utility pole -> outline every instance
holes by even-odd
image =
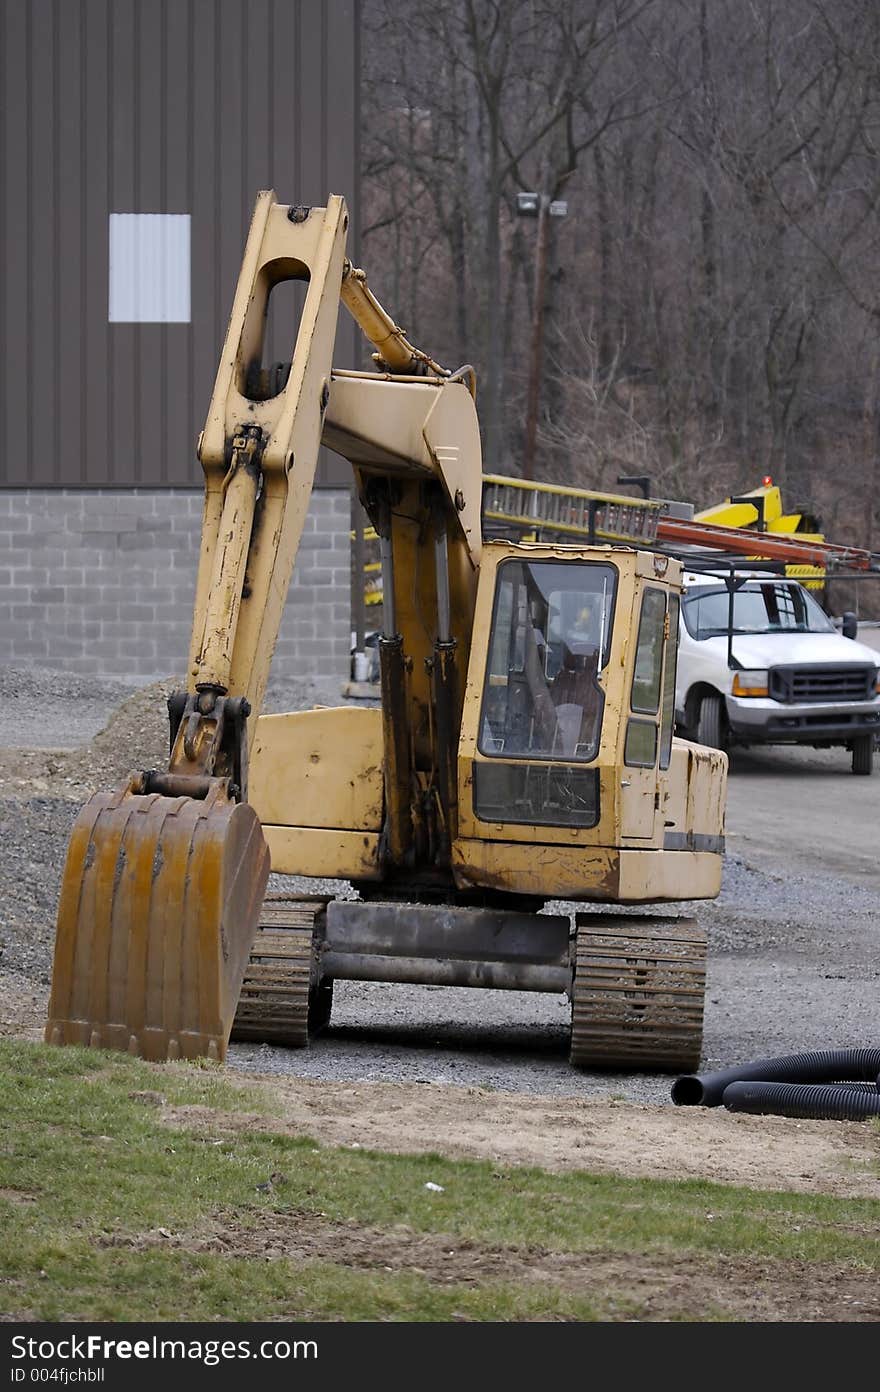
[[[567,202],[560,200],[551,200],[546,194],[520,193],[517,197],[517,211],[520,215],[537,217],[532,325],[522,475],[526,479],[533,479],[543,357],[545,291],[549,235],[549,218],[567,215]]]

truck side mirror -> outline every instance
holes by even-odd
[[[847,638],[855,640],[857,636],[858,628],[858,624],[857,615],[851,611],[845,611],[842,617],[842,635]]]

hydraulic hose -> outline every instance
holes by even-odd
[[[804,1084],[840,1083],[845,1080],[874,1082],[880,1072],[880,1049],[841,1049],[811,1052],[754,1061],[711,1073],[680,1076],[672,1086],[672,1100],[677,1105],[726,1106],[725,1091],[731,1083],[749,1082]]]
[[[787,1117],[854,1121],[880,1116],[880,1092],[876,1087],[862,1088],[857,1085],[812,1085],[759,1082],[735,1082],[728,1085],[723,1094],[723,1104],[726,1110],[756,1114],[773,1114]]]

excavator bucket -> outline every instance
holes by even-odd
[[[46,1042],[118,1049],[152,1060],[203,1056],[223,1060],[269,874],[269,853],[258,818],[249,804],[230,801],[220,780],[203,799],[136,793],[130,783],[111,793],[97,793],[83,806],[72,831],[62,884]]]

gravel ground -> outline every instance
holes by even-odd
[[[714,902],[677,906],[707,926],[710,944],[704,1063],[709,1066],[811,1048],[876,1045],[880,971],[876,926],[880,918],[880,871],[877,854],[880,778],[852,779],[844,751],[776,750],[733,757],[728,813],[728,843],[722,895]],[[4,887],[0,924],[0,1031],[37,1029],[45,1015],[59,880],[70,828],[82,799],[95,787],[110,787],[132,767],[155,764],[168,746],[163,698],[173,681],[139,691],[115,682],[0,668],[4,721],[0,742],[0,879]],[[574,1074],[567,1066],[568,1004],[562,996],[339,982],[330,1030],[305,1053],[262,1046],[233,1045],[229,1062],[234,1069],[320,1080],[438,1082],[542,1094],[619,1097],[638,1102],[668,1102],[669,1078]],[[269,710],[339,702],[338,692],[290,681],[270,687]],[[273,877],[274,887],[349,893],[347,885]]]
[[[91,739],[108,719],[114,710],[135,688],[122,682],[33,669],[23,669],[0,666],[0,707],[3,713],[1,745],[35,750],[74,746]]]

